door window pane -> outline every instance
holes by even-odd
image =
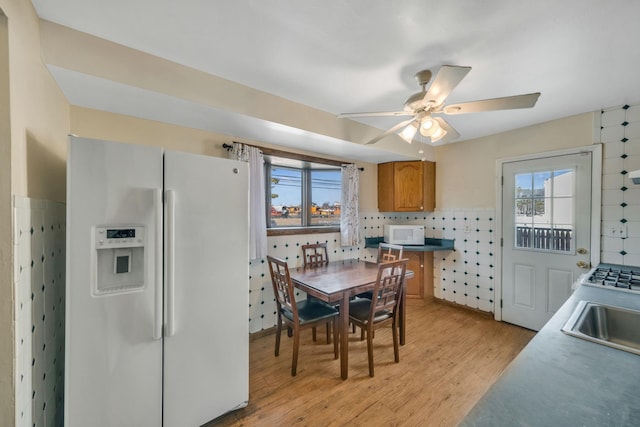
[[[572,241],[575,225],[575,215],[574,211],[575,199],[574,195],[575,187],[575,169],[560,169],[562,170],[540,171],[515,175],[515,216],[514,220],[515,228],[515,248],[568,252],[572,250]]]

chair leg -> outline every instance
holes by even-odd
[[[365,331],[364,327],[361,327],[361,340],[362,342],[365,338]]]
[[[294,343],[293,344],[293,351],[292,360],[291,375],[296,377],[297,369],[298,351],[299,347],[300,337],[300,333],[299,329],[295,328],[293,332]]]
[[[326,343],[329,344],[330,344],[331,340],[330,341],[331,335],[331,333],[330,322],[327,322],[326,325]]]
[[[392,324],[393,345],[394,347],[394,358],[396,363],[399,363],[399,346],[398,329],[395,320],[394,320]]]
[[[367,345],[368,357],[369,373],[370,377],[374,377],[373,355],[373,331],[371,327],[367,327]]]
[[[276,334],[275,353],[276,358],[279,354],[280,343],[282,324],[281,320],[278,315],[277,324]]]
[[[312,339],[315,343],[316,341],[316,327],[314,327],[316,326],[312,327]]]
[[[339,350],[338,346],[339,338],[339,328],[337,318],[332,321],[333,327],[333,334],[334,354],[334,359],[338,359],[339,355]]]

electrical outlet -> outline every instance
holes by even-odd
[[[622,224],[618,225],[612,225],[607,228],[606,231],[605,235],[609,237],[626,238],[627,238],[627,226]]]

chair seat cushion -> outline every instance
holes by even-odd
[[[304,300],[297,302],[297,306],[300,323],[302,325],[306,323],[313,322],[325,319],[329,320],[340,313],[336,308],[322,301],[315,299],[311,300]],[[282,314],[289,319],[293,321],[293,314],[288,310],[283,310]]]
[[[371,307],[371,300],[366,298],[358,298],[351,301],[349,305],[349,317],[360,321],[366,323],[368,320]],[[375,314],[374,319],[374,323],[380,321],[384,320],[392,316],[392,312],[388,310],[384,310]]]

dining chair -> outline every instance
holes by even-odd
[[[302,245],[303,257],[303,268],[313,268],[325,265],[329,263],[327,245],[327,243],[317,243],[315,244],[310,244]],[[329,325],[327,325],[326,334],[328,344],[330,340],[330,333]],[[312,335],[314,342],[316,339],[316,331],[314,327],[312,331]],[[337,308],[340,304],[336,303],[332,305]],[[309,299],[317,299],[312,296],[308,296]],[[355,324],[352,329],[355,334]]]
[[[376,329],[391,324],[395,362],[399,364],[399,345],[398,328],[399,308],[408,259],[399,259],[399,260],[378,264],[378,273],[371,299],[365,298],[358,298],[351,301],[349,307],[349,317],[351,322],[366,332],[369,372],[370,377],[374,377],[373,354],[373,334]]]
[[[275,356],[279,355],[281,333],[283,324],[292,330],[293,340],[293,352],[291,370],[291,375],[296,376],[298,353],[300,342],[300,330],[308,328],[314,328],[318,325],[325,324],[333,324],[334,352],[334,358],[338,359],[338,309],[320,300],[304,300],[296,302],[293,284],[291,280],[287,262],[278,258],[267,256],[277,308],[277,322],[275,352]]]
[[[401,259],[403,254],[403,246],[399,245],[384,243],[380,243],[378,248],[378,252],[377,263],[395,261]]]
[[[403,246],[399,245],[384,243],[380,242],[378,248],[377,264],[378,263],[393,261],[401,259],[403,254]],[[357,295],[357,297],[361,298],[365,298],[372,299],[372,291],[368,291]]]
[[[316,268],[328,264],[329,261],[328,256],[327,243],[322,243],[308,244],[302,245],[303,259],[303,268]],[[331,334],[329,326],[327,324],[326,333],[327,344],[329,343]],[[312,328],[312,335],[313,341],[316,341],[316,328]],[[311,296],[307,296],[308,300],[318,300]]]
[[[329,263],[328,256],[327,243],[317,243],[315,244],[308,244],[302,245],[303,257],[303,268],[312,268],[322,266]]]

